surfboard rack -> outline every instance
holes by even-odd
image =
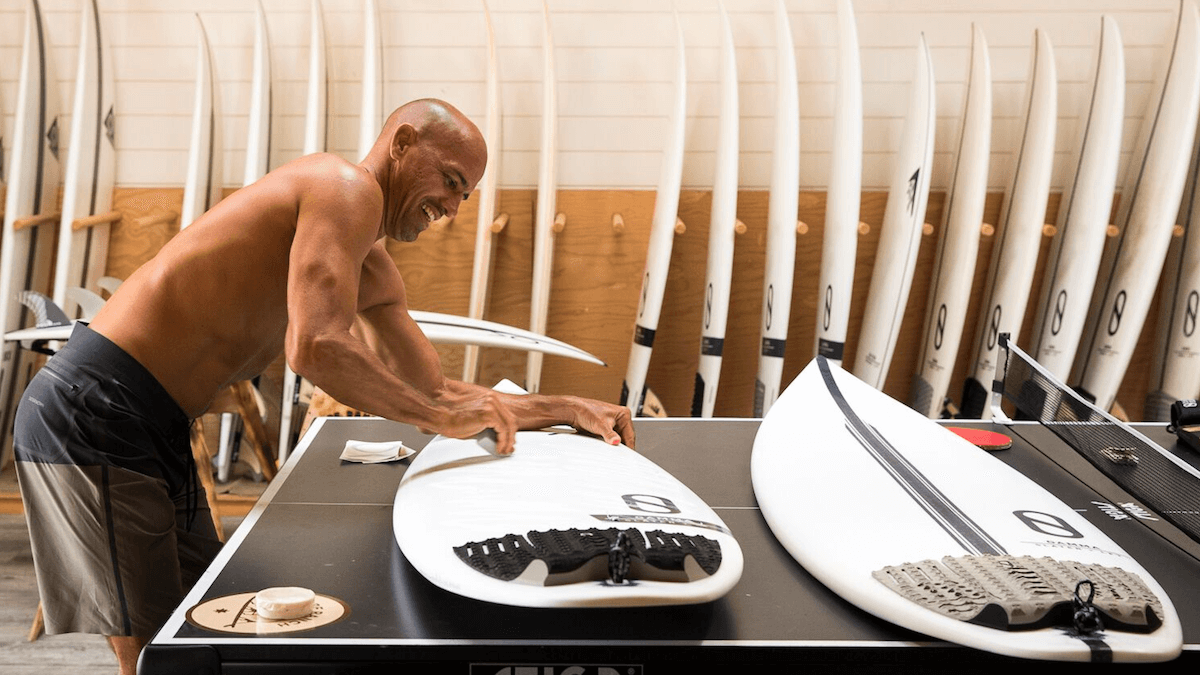
[[[38,226],[44,224],[58,221],[61,217],[61,212],[33,215],[18,219],[13,224],[13,230],[18,231],[24,229]]]
[[[500,213],[491,224],[490,229],[493,234],[498,234],[505,228],[509,221],[510,217],[508,213]]]
[[[625,227],[624,219],[620,213],[614,213],[612,217],[612,229],[615,234],[623,234]]]
[[[72,230],[77,231],[91,227],[107,224],[115,223],[123,218],[123,213],[116,210],[112,210],[99,214],[92,215],[76,219],[72,221]]]
[[[557,234],[561,233],[565,229],[566,221],[566,217],[565,213],[559,212],[556,216],[553,225],[553,232]]]

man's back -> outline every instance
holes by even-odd
[[[257,182],[234,192],[170,241],[158,255],[135,272],[95,318],[91,327],[123,348],[151,371],[190,416],[200,415],[223,386],[259,374],[282,351],[288,316],[287,291],[290,255],[301,209],[307,201],[337,199],[348,181],[364,193],[379,189],[369,174],[334,155],[307,156],[279,168]],[[344,227],[377,228],[379,224],[348,213]]]

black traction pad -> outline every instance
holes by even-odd
[[[622,529],[585,529],[533,531],[524,536],[512,534],[479,542],[470,542],[452,549],[462,561],[479,572],[504,581],[516,580],[534,560],[544,561],[551,575],[577,570],[596,558],[607,558]],[[674,572],[684,570],[686,558],[690,555],[704,572],[712,576],[720,566],[722,557],[719,542],[702,536],[667,533],[660,530],[645,532],[632,528],[623,531],[629,538],[632,556],[657,569]]]
[[[1106,627],[1132,632],[1151,632],[1160,626],[1163,609],[1160,601],[1137,575],[1119,568],[1027,556],[989,555],[944,557],[941,562],[931,560],[886,567],[873,573],[874,578],[912,602],[952,618],[1001,630],[1029,630],[1055,626],[1072,627],[1073,605],[1077,584],[1086,579],[1096,588],[1091,603],[1100,612]]]

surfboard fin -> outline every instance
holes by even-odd
[[[632,581],[645,580],[686,582],[712,575],[719,569],[722,557],[719,542],[699,535],[687,535],[656,530],[644,533],[636,529],[591,529],[532,531],[525,536],[510,534],[480,542],[470,542],[454,548],[454,552],[463,562],[479,572],[504,581],[520,581],[547,586],[585,582],[623,583],[627,579],[624,572],[614,579],[609,566],[612,550],[616,547],[623,549],[627,576]]]
[[[1161,626],[1162,603],[1137,575],[1118,568],[1026,556],[990,555],[966,555],[886,567],[873,573],[874,578],[911,601],[950,618],[1007,631],[1029,630],[1048,627],[1073,627],[1078,584],[1085,579],[1095,590],[1090,602],[1103,618],[1103,623],[1113,629],[1145,633],[1151,632]]]
[[[19,293],[18,298],[19,302],[31,310],[35,317],[35,327],[40,328],[69,325],[71,321],[62,310],[47,296],[41,293],[26,290]]]

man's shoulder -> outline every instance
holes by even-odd
[[[380,186],[373,176],[360,166],[352,163],[337,155],[328,153],[315,153],[297,159],[287,165],[287,173],[293,181],[302,184],[304,193],[309,195],[327,193],[332,193],[359,199],[368,194],[380,193]]]

